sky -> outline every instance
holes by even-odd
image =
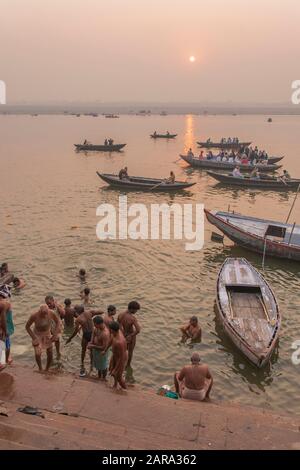
[[[0,0],[0,77],[6,84],[8,103],[22,102],[35,103],[58,102],[194,102],[269,103],[290,102],[292,81],[300,78],[299,62],[300,56],[299,24],[300,18],[300,0]],[[188,61],[190,56],[195,56],[195,62]]]

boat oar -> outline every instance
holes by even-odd
[[[163,181],[161,181],[161,182],[157,184],[150,188],[149,189],[150,191],[156,188],[165,182]]]

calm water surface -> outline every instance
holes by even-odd
[[[205,172],[190,169],[178,161],[178,154],[202,139],[238,135],[241,140],[250,140],[273,155],[285,155],[284,164],[295,177],[300,177],[300,162],[299,141],[300,117],[275,116],[273,124],[267,124],[265,116],[154,116],[150,117],[122,116],[118,119],[59,116],[0,116],[1,204],[0,208],[1,236],[0,241],[1,261],[8,261],[11,270],[26,280],[28,286],[13,298],[14,316],[17,327],[13,340],[14,357],[33,364],[33,353],[30,340],[24,329],[25,320],[42,302],[46,293],[53,293],[61,303],[66,296],[78,303],[81,285],[75,273],[83,266],[88,272],[87,281],[97,306],[105,308],[113,302],[121,312],[130,300],[138,299],[143,307],[138,317],[143,330],[138,338],[133,363],[133,373],[136,381],[143,386],[156,388],[165,383],[171,384],[174,371],[190,360],[191,349],[179,343],[180,337],[178,329],[191,315],[198,315],[203,329],[203,343],[197,346],[215,376],[213,395],[216,399],[232,400],[300,413],[299,382],[300,367],[291,363],[292,342],[300,338],[299,264],[267,259],[265,275],[275,291],[282,311],[283,321],[279,346],[269,368],[259,371],[248,364],[223,335],[215,321],[214,305],[216,277],[221,264],[227,256],[246,256],[257,268],[261,268],[261,257],[235,247],[227,239],[225,248],[210,240],[212,227],[206,222],[204,250],[194,252],[185,251],[184,241],[97,241],[95,230],[97,221],[96,208],[102,202],[118,204],[119,190],[108,190],[95,171],[114,173],[127,164],[131,175],[164,177],[173,169],[178,179],[189,179],[197,183],[191,190],[176,195],[128,192],[128,203],[203,202],[207,208],[227,210],[228,206],[244,214],[285,220],[293,198],[292,194],[219,188]],[[110,155],[95,153],[86,155],[74,153],[73,145],[86,138],[96,143],[111,135],[118,142],[127,142],[126,151]],[[78,370],[80,359],[80,341],[77,337],[63,352],[63,366],[68,370]],[[148,135],[155,130],[163,132],[167,130],[180,134],[175,141],[153,141]],[[300,222],[300,198],[290,220]]]

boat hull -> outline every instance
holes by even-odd
[[[101,174],[97,172],[98,176],[104,181],[113,187],[127,189],[139,190],[148,191],[158,191],[162,192],[179,191],[191,187],[196,183],[175,182],[174,184],[171,183],[167,184],[163,183],[163,180],[146,178],[140,177],[132,177],[128,179],[124,179],[120,180],[117,175]]]
[[[246,232],[239,227],[233,225],[205,209],[204,210],[208,221],[222,232],[231,240],[238,245],[251,251],[262,254],[265,250],[266,255],[281,258],[289,259],[291,260],[300,261],[300,247],[271,240],[267,238]]]
[[[154,139],[173,139],[177,137],[177,134],[171,134],[167,135],[159,134],[153,135],[155,134],[151,134],[150,137]]]
[[[76,150],[81,151],[95,151],[108,152],[112,152],[119,151],[124,148],[126,144],[122,144],[104,145],[98,145],[86,144],[88,145],[80,144],[74,144],[76,148]]]
[[[247,188],[274,189],[272,190],[285,191],[296,190],[300,184],[300,180],[292,180],[285,182],[274,179],[262,178],[258,179],[252,178],[244,178],[234,177],[230,175],[226,175],[209,171],[207,173],[221,184],[232,185]]]
[[[222,162],[218,162],[214,160],[201,159],[190,157],[187,155],[180,155],[181,158],[191,166],[196,168],[205,169],[203,170],[210,169],[232,171],[237,165],[236,163]],[[277,171],[282,166],[275,164],[271,164],[265,165],[257,164],[255,167],[261,172],[267,173],[269,172],[271,173]],[[254,169],[253,165],[245,164],[238,164],[239,168],[241,172],[250,172]]]

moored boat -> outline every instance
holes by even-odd
[[[251,363],[258,367],[262,367],[268,363],[276,345],[279,334],[281,322],[281,318],[277,302],[274,294],[270,286],[261,274],[244,258],[227,258],[223,264],[220,270],[217,281],[217,296],[216,301],[219,318],[226,333],[235,345],[245,356]]]
[[[154,191],[172,191],[181,190],[192,186],[196,183],[190,183],[186,182],[176,181],[173,183],[168,183],[163,179],[147,178],[143,177],[131,176],[128,178],[120,179],[118,175],[110,174],[104,174],[97,172],[97,174],[102,180],[106,182],[110,185],[116,187],[130,189],[147,190]]]
[[[196,143],[201,147],[206,148],[211,148],[230,149],[239,149],[245,147],[251,146],[251,142],[213,142],[209,141],[203,142],[200,141]]]
[[[281,165],[273,164],[256,164],[255,166],[251,164],[244,164],[232,162],[227,162],[217,161],[214,159],[201,159],[187,155],[180,155],[181,158],[193,167],[205,169],[213,169],[229,171],[234,169],[238,165],[241,172],[251,172],[255,167],[261,172],[274,172],[280,168],[281,168]]]
[[[219,182],[223,184],[239,186],[247,188],[251,187],[263,189],[284,190],[282,191],[296,190],[300,184],[300,179],[291,179],[286,181],[281,178],[277,178],[270,176],[262,175],[258,178],[247,176],[242,177],[238,177],[228,174],[224,174],[210,171],[206,171],[209,175]]]
[[[126,144],[120,144],[104,145],[106,144],[98,145],[91,144],[87,143],[89,144],[74,144],[76,148],[76,150],[81,151],[95,151],[110,152],[119,151],[123,148],[124,148]]]
[[[165,139],[173,139],[178,135],[176,134],[157,134],[154,133],[150,135],[151,138],[156,139],[160,138]]]
[[[300,261],[300,226],[295,224],[283,223],[266,219],[262,219],[229,212],[215,211],[204,210],[208,221],[222,232],[235,243],[249,250],[260,253],[265,253],[266,255],[298,261]]]

